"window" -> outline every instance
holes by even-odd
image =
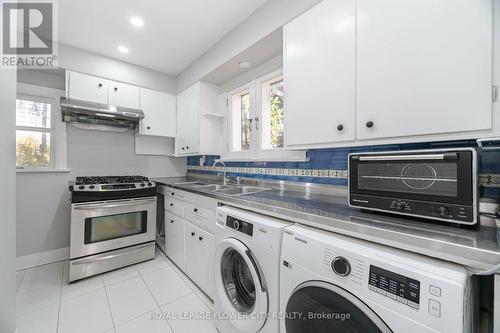
[[[256,79],[228,93],[229,125],[229,141],[227,154],[223,154],[223,159],[230,160],[305,160],[305,151],[289,151],[285,150],[284,124],[285,106],[284,83],[282,71],[278,70]]]
[[[66,137],[66,123],[63,122],[59,104],[60,97],[65,95],[65,91],[57,89],[18,82],[17,87],[18,94],[16,104],[16,166],[19,172],[67,172],[67,160]]]
[[[267,81],[262,82],[261,87],[261,97],[262,129],[261,133],[262,137],[262,149],[269,149],[284,148],[284,103],[283,80],[283,76],[280,75]]]
[[[31,168],[50,168],[53,166],[52,147],[53,134],[52,105],[49,101],[37,98],[20,96],[16,101],[16,166],[18,169]]]
[[[251,123],[253,119],[250,116],[250,94],[249,90],[243,90],[232,95],[232,151],[246,151],[250,149]]]

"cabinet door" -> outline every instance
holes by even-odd
[[[200,270],[199,263],[201,259],[200,257],[199,246],[197,239],[199,236],[199,231],[200,229],[188,222],[185,222],[185,231],[184,235],[186,248],[185,265],[185,272],[195,283],[199,284],[200,278]]]
[[[492,127],[492,0],[358,0],[357,39],[357,135],[359,139],[393,137],[488,129]]]
[[[324,0],[303,14],[284,26],[284,70],[285,116],[285,142],[288,147],[325,145],[340,141],[352,141],[355,137],[355,0]]]
[[[109,104],[129,108],[133,108],[138,109],[140,106],[140,89],[139,87],[121,83],[110,81],[109,86]]]
[[[68,72],[69,78],[68,83],[69,87],[67,87],[69,94],[68,93],[69,98],[98,103],[104,104],[108,104],[108,80],[84,74],[73,72]]]
[[[185,269],[185,246],[184,242],[185,238],[184,236],[185,230],[185,222],[181,218],[177,217],[170,213],[166,212],[165,217],[165,232],[166,254],[177,266],[183,270]]]
[[[210,297],[213,298],[214,294],[214,281],[213,276],[214,272],[213,267],[215,239],[213,235],[204,231],[186,221],[185,239],[186,237],[186,253],[185,272],[198,286],[202,290]]]
[[[176,110],[176,99],[175,95],[146,89],[141,89],[141,107],[146,117],[141,121],[141,134],[158,136],[175,137],[176,117],[175,118]]]
[[[199,150],[199,97],[199,86],[197,83],[177,96],[177,125],[176,148],[176,154],[183,155],[196,154]]]

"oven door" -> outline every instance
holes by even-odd
[[[155,240],[156,220],[156,197],[149,197],[147,198],[106,201],[102,202],[80,203],[72,204],[71,213],[71,234],[70,257],[72,259],[138,244]]]

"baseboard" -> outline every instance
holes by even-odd
[[[20,270],[42,265],[64,260],[69,259],[70,248],[68,247],[42,252],[24,256],[16,257],[16,270]]]

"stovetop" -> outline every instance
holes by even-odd
[[[99,176],[77,177],[75,181],[71,182],[69,188],[72,194],[72,203],[103,200],[109,200],[124,199],[156,195],[156,183],[143,176],[131,175],[133,176]]]
[[[86,185],[107,184],[113,184],[134,183],[138,183],[149,182],[149,178],[142,176],[133,175],[131,176],[94,176],[76,177],[75,185]]]

